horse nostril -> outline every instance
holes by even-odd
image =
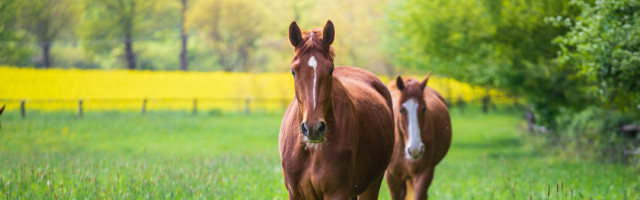
[[[325,122],[323,121],[321,121],[318,128],[317,129],[318,133],[321,134],[325,133],[327,129],[327,126]]]
[[[307,129],[306,124],[304,121],[301,125],[301,131],[303,135],[308,136],[308,127]]]
[[[408,155],[412,155],[412,153],[411,148],[409,148],[407,149]]]

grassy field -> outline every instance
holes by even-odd
[[[254,113],[250,115],[232,113],[200,112],[196,117],[186,112],[168,112],[155,111],[142,115],[136,112],[89,112],[81,119],[73,113],[31,113],[23,120],[17,112],[9,112],[0,117],[2,128],[0,132],[0,198],[5,199],[105,199],[286,199],[286,191],[283,184],[277,146],[277,140],[282,113]],[[640,199],[640,179],[637,172],[620,165],[572,161],[553,156],[539,154],[523,139],[519,114],[482,114],[453,112],[454,140],[448,155],[438,167],[430,195],[434,199]],[[390,199],[385,185],[381,191],[381,199]]]

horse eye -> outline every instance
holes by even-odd
[[[400,112],[403,114],[407,113],[405,112],[407,111],[403,108],[399,110],[401,111]]]
[[[333,73],[334,69],[334,67],[331,67],[330,70],[330,77]]]
[[[292,68],[291,70],[291,73],[295,79],[295,72]]]
[[[422,112],[426,112],[426,107],[423,107],[422,110]]]

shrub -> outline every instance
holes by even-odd
[[[556,118],[557,124],[563,127],[556,132],[546,136],[549,142],[558,146],[563,154],[568,157],[574,157],[580,159],[593,159],[611,162],[626,162],[636,163],[640,162],[640,156],[632,152],[637,151],[640,144],[640,139],[637,135],[633,137],[623,134],[618,131],[621,126],[627,124],[635,123],[633,114],[604,109],[594,106],[590,106],[579,112],[574,112],[564,111]]]

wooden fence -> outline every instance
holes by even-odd
[[[22,117],[27,117],[27,110],[38,111],[67,111],[76,112],[78,116],[82,116],[86,111],[132,111],[144,114],[150,110],[181,110],[190,112],[195,115],[203,111],[222,111],[243,112],[248,114],[254,111],[284,111],[291,102],[292,98],[251,98],[248,97],[244,98],[121,98],[101,99],[97,98],[75,99],[0,99],[0,105],[6,105],[6,111],[19,111]],[[456,99],[449,97],[444,97],[449,107],[457,107],[462,113],[468,105],[480,106],[485,113],[490,109],[496,109],[496,105],[516,107],[522,106],[516,98],[511,98],[504,96],[496,95],[489,98],[486,97],[480,100],[472,101],[466,101],[461,98]]]
[[[0,99],[0,105],[6,105],[8,111],[19,111],[22,117],[27,117],[27,110],[46,111],[70,111],[77,112],[77,115],[81,117],[87,110],[96,111],[108,111],[112,110],[129,111],[139,111],[142,115],[151,110],[185,110],[195,115],[200,111],[212,110],[244,112],[248,114],[254,111],[275,111],[279,110],[284,111],[292,100],[290,99],[236,98],[142,98],[140,99]]]

